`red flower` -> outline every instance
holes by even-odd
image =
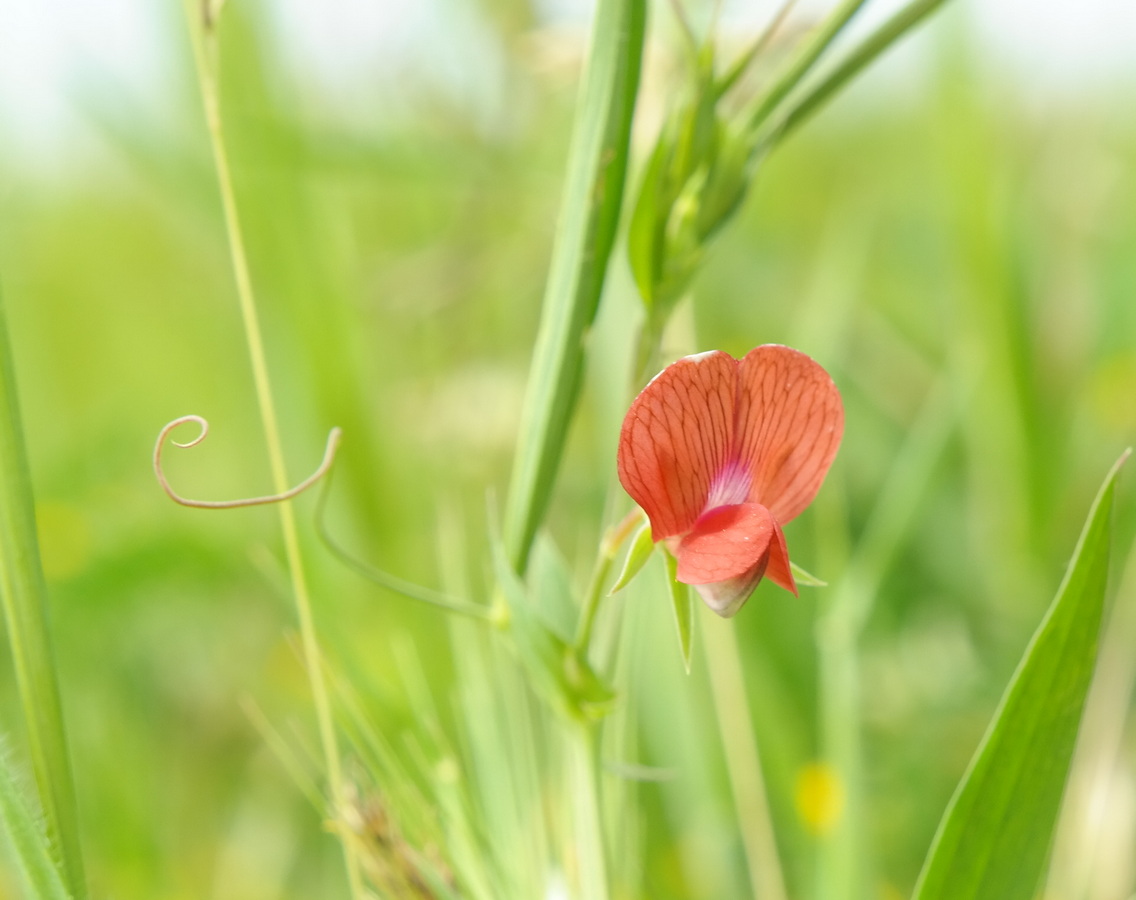
[[[725,617],[736,614],[763,576],[797,595],[782,528],[812,502],[836,454],[843,432],[843,408],[839,393],[825,370],[807,355],[782,345],[759,345],[739,361],[719,350],[682,358],[659,373],[635,399],[623,423],[618,453],[620,483],[649,516],[654,541],[662,540],[677,559],[677,580],[694,586],[711,609]]]

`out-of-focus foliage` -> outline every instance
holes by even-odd
[[[674,355],[715,346],[737,355],[764,341],[793,343],[823,362],[841,387],[849,417],[842,451],[816,506],[787,529],[794,557],[833,587],[804,590],[800,601],[763,586],[736,622],[791,895],[815,897],[815,854],[839,821],[847,789],[818,762],[817,598],[837,589],[849,554],[929,398],[948,397],[948,437],[875,596],[860,648],[867,777],[862,792],[875,891],[909,893],[939,817],[1064,567],[1099,477],[1136,431],[1136,133],[1121,88],[1026,104],[1027,92],[972,51],[965,24],[950,10],[917,71],[892,67],[870,76],[771,156],[735,225],[718,239],[667,337]],[[147,462],[159,426],[186,411],[206,415],[214,429],[205,445],[169,459],[170,476],[184,493],[218,498],[264,492],[268,482],[210,162],[178,20],[171,18],[167,51],[183,68],[161,117],[132,101],[131,86],[90,81],[78,101],[95,136],[48,168],[10,154],[0,157],[0,271],[19,374],[93,896],[275,900],[340,894],[340,854],[248,708],[262,712],[303,773],[315,771],[309,697],[294,645],[274,513],[257,509],[219,514],[176,508],[157,490]],[[485,490],[504,491],[548,257],[575,91],[576,36],[537,28],[535,15],[491,2],[482,20],[492,44],[494,104],[463,104],[451,86],[412,70],[366,94],[376,103],[332,116],[316,86],[284,61],[261,9],[230,3],[223,34],[222,89],[238,191],[293,474],[314,467],[330,425],[346,430],[330,525],[357,552],[401,575],[477,595],[488,578]],[[746,879],[703,661],[683,674],[665,582],[653,566],[610,602],[627,648],[610,763],[658,779],[632,782],[620,775],[619,881],[638,865],[653,900],[743,897]],[[409,772],[437,776],[429,794],[440,805],[452,746],[471,745],[481,773],[480,821],[504,823],[529,842],[565,840],[553,825],[522,822],[489,784],[530,773],[490,752],[518,722],[477,723],[488,685],[507,685],[524,720],[526,692],[482,656],[483,633],[359,582],[310,541],[318,624],[369,722]],[[1122,476],[1118,491],[1116,610],[1105,631],[1100,688],[1091,697],[1079,771],[1053,878],[1071,878],[1093,852],[1091,899],[1131,894],[1136,771],[1130,726],[1131,662],[1108,648],[1135,636],[1132,491]],[[592,339],[589,377],[553,504],[552,532],[575,572],[588,572],[602,523],[639,301],[621,256]],[[455,796],[384,843],[396,861],[402,840],[438,841],[467,799]],[[666,104],[664,64],[649,70],[640,107],[646,117]],[[1093,833],[1083,802],[1104,790],[1108,825]],[[11,679],[3,679],[2,729],[20,720]],[[361,777],[372,812],[398,800]],[[508,883],[531,885],[519,852]],[[451,853],[474,853],[451,831]]]

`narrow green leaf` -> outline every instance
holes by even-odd
[[[595,317],[619,220],[629,151],[630,129],[638,86],[646,21],[646,0],[601,0],[597,7],[572,142],[564,194],[523,411],[503,527],[508,559],[515,572],[525,573],[532,543],[549,500],[581,381],[587,333]]]
[[[653,553],[655,547],[649,522],[645,522],[638,530],[631,541],[622,571],[614,586],[610,590],[609,594],[614,594],[627,585],[638,573]]]
[[[47,609],[47,593],[40,560],[31,483],[18,406],[15,373],[3,309],[0,304],[0,593],[29,743],[30,754],[50,845],[56,849],[72,894],[86,896],[80,848],[77,811]]]
[[[692,640],[694,624],[694,605],[690,590],[686,584],[677,581],[677,559],[669,553],[663,553],[667,572],[667,581],[672,600],[683,663],[687,674],[691,672]]]
[[[1026,651],[979,748],[946,811],[916,887],[915,900],[1030,900],[1035,896],[1046,861],[1084,705],[1095,664],[1108,570],[1114,483],[1127,451],[1107,475],[1089,515],[1061,588]]]
[[[65,885],[64,876],[51,852],[48,840],[35,816],[29,808],[10,769],[6,748],[0,747],[0,817],[16,861],[30,892],[29,896],[38,900],[73,900]]]

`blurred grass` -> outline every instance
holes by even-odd
[[[718,347],[738,355],[761,341],[797,342],[832,370],[849,410],[845,444],[818,506],[788,529],[795,560],[834,585],[908,433],[935,384],[973,390],[876,597],[861,646],[872,889],[909,891],[941,812],[1063,570],[1099,475],[1136,433],[1136,136],[1124,88],[1027,104],[1027,90],[976,56],[953,10],[921,79],[901,92],[886,71],[871,75],[769,159],[738,226],[725,233],[694,290],[693,333],[675,330],[675,352]],[[265,491],[268,484],[202,125],[189,86],[188,51],[171,26],[169,53],[182,62],[163,117],[132,104],[129,86],[91,80],[80,97],[92,133],[58,169],[0,157],[0,267],[20,381],[93,894],[150,898],[331,897],[341,890],[337,849],[238,703],[249,694],[283,732],[313,737],[303,673],[288,637],[291,620],[271,510],[214,514],[173,508],[154,485],[147,459],[158,427],[173,416],[197,411],[215,426],[208,444],[170,460],[170,476],[183,492],[221,498]],[[299,472],[318,458],[328,426],[346,429],[332,526],[363,554],[397,573],[439,587],[438,507],[453,509],[468,546],[459,583],[485,584],[484,492],[504,488],[545,272],[575,91],[570,73],[535,65],[524,17],[493,5],[506,107],[490,125],[420,73],[403,73],[394,117],[362,105],[348,121],[323,114],[315,85],[290,69],[257,8],[226,10],[223,99],[290,465]],[[646,883],[651,899],[744,897],[745,870],[703,662],[683,676],[662,579],[649,573],[611,603],[625,615],[630,725],[615,748],[675,776],[622,787]],[[819,745],[815,628],[822,588],[793,601],[764,586],[736,622],[791,896],[812,898],[819,823],[802,820],[794,794]],[[317,614],[372,719],[399,748],[420,717],[392,643],[415,640],[443,727],[458,729],[450,693],[487,662],[445,652],[443,617],[358,582],[312,544]],[[552,530],[575,572],[588,571],[611,478],[630,337],[637,302],[623,260],[618,259],[553,511]],[[1124,859],[1106,856],[1093,900],[1136,890]],[[1123,478],[1118,497],[1118,566],[1136,535],[1136,508]],[[1110,810],[1120,834],[1136,832],[1136,809],[1120,790]],[[1136,766],[1129,724],[1116,778],[1131,785]],[[20,719],[10,678],[0,687],[4,730]]]

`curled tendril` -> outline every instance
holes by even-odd
[[[286,491],[277,494],[223,501],[200,500],[183,497],[171,487],[162,469],[162,454],[167,438],[176,447],[183,449],[191,448],[202,442],[208,434],[209,426],[206,419],[198,415],[186,415],[173,420],[161,429],[156,442],[153,455],[153,468],[158,481],[164,491],[172,500],[186,507],[213,509],[226,509],[264,505],[288,500],[298,495],[319,481],[331,469],[342,433],[340,428],[333,428],[329,434],[323,458],[319,466],[308,478]],[[171,433],[181,425],[193,423],[199,427],[199,434],[189,441],[181,442],[170,439]]]

